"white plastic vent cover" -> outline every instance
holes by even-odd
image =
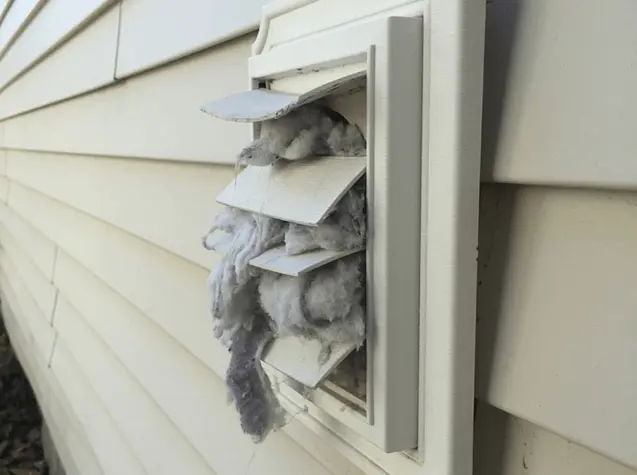
[[[367,159],[358,157],[321,157],[316,159],[309,159],[263,167],[247,166],[222,192],[217,198],[218,203],[290,222],[313,226],[322,222],[350,188],[364,173]],[[321,364],[317,364],[322,348],[318,342],[292,337],[277,339],[268,349],[262,358],[266,363],[308,387],[315,388],[357,347],[353,344],[334,344],[328,360]],[[287,256],[283,245],[265,252],[249,261],[250,265],[266,270],[296,277],[341,258],[364,250],[364,248],[345,251],[318,250],[292,256]],[[226,254],[232,237],[221,233],[208,240],[208,246],[221,254]]]
[[[328,250],[321,249],[307,252],[297,255],[286,255],[284,244],[271,249],[256,257],[250,260],[249,264],[258,268],[294,277],[300,276],[329,263],[347,256],[364,250],[363,248],[340,251]],[[217,253],[223,255],[227,253],[232,241],[232,236],[221,232],[216,235],[208,238],[206,242],[208,248],[215,250]]]
[[[227,186],[217,198],[218,202],[225,205],[299,224],[315,226],[323,221],[336,204],[359,178],[365,173],[366,159],[358,157],[322,157],[315,160],[310,159],[287,163],[281,162],[265,167],[249,166],[231,183]]]
[[[226,120],[241,122],[255,122],[279,118],[294,109],[332,94],[336,94],[360,85],[353,80],[364,78],[368,69],[363,61],[359,63],[343,65],[303,75],[271,81],[268,88],[258,88],[253,90],[241,92],[209,103],[203,106],[202,110],[215,117]],[[359,55],[349,60],[363,59],[365,55]]]
[[[218,197],[219,203],[291,222],[314,226],[321,222],[356,181],[366,175],[368,233],[366,253],[367,261],[367,395],[365,416],[340,403],[322,404],[317,397],[313,401],[340,424],[346,425],[388,453],[418,446],[418,400],[420,231],[422,102],[422,18],[389,17],[285,43],[250,58],[250,72],[253,90],[208,103],[201,109],[215,117],[240,122],[255,122],[282,116],[294,108],[322,98],[347,95],[355,92],[366,98],[366,110],[355,110],[355,115],[365,117],[368,154],[366,158],[328,157],[288,163],[282,167],[247,167]],[[263,358],[266,363],[308,386],[315,387],[353,350],[352,346],[340,346],[325,365],[318,366],[319,344],[295,338],[275,340]],[[281,248],[275,248],[250,261],[250,265],[297,277],[349,253],[318,251],[296,256],[286,256]],[[211,246],[221,253],[227,245],[227,237],[217,236]]]

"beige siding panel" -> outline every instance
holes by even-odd
[[[21,247],[2,222],[0,224],[0,243],[5,253],[6,253],[29,290],[35,302],[45,318],[50,323],[52,318],[56,295],[56,289],[38,267],[34,263],[26,252]]]
[[[107,475],[97,460],[94,449],[89,443],[85,429],[77,418],[75,410],[70,403],[56,378],[49,369],[46,373],[51,396],[46,405],[49,412],[48,421],[53,420],[52,426],[59,428],[59,434],[55,438],[55,443],[61,442],[68,447],[67,459],[71,460],[73,464],[77,466],[77,475],[93,474],[98,475]]]
[[[46,372],[47,360],[43,359],[41,353],[33,350],[35,345],[34,336],[30,328],[29,317],[22,310],[22,305],[17,296],[13,288],[14,283],[7,274],[4,269],[0,269],[0,288],[3,318],[9,331],[13,346],[18,352],[24,351],[28,357],[28,361],[24,362],[28,376],[33,387],[36,397],[41,405],[45,405],[50,395],[46,382],[48,376],[44,376]],[[38,377],[31,378],[29,371],[34,371],[38,371]],[[19,335],[14,335],[12,329],[17,329]],[[16,339],[15,343],[12,339]],[[21,354],[17,355],[21,358]]]
[[[6,174],[6,170],[7,158],[6,159],[7,152],[4,150],[0,150],[0,175],[3,176]]]
[[[115,2],[112,0],[57,0],[47,2],[25,31],[20,36],[2,58],[0,62],[0,91],[16,77],[70,37],[74,35],[79,29],[89,23],[108,5]]]
[[[232,180],[233,174],[231,167],[214,167],[202,165],[146,161],[30,153],[10,151],[8,157],[8,174],[10,178],[143,238],[207,268],[215,261],[214,254],[202,246],[201,239],[212,223],[213,217],[223,208],[215,203],[215,196]]]
[[[73,357],[108,410],[122,433],[130,443],[138,458],[148,472],[156,475],[181,473],[210,475],[214,473],[181,434],[178,429],[160,409],[149,394],[145,392],[138,382],[117,359],[111,350],[88,325],[82,316],[60,295],[56,309],[55,325],[59,333],[59,339],[66,345]],[[155,371],[161,374],[163,368],[155,367]]]
[[[54,398],[46,402],[46,406],[41,407],[43,417],[54,441],[57,453],[61,460],[65,470],[66,475],[99,475],[103,474],[85,438],[69,427],[73,424],[67,411],[62,408],[61,403]]]
[[[637,142],[634,125],[637,120],[637,3],[632,0],[610,0],[603,2],[595,0],[496,0],[487,2],[488,20],[486,41],[483,152],[483,179],[505,182],[637,189],[637,162],[634,158]]]
[[[182,0],[177,9],[173,0],[128,0],[123,2],[120,47],[117,63],[117,77],[123,77],[181,57],[219,43],[257,28],[261,17],[261,8],[268,0],[246,0],[239,2],[230,2],[223,0]]]
[[[0,23],[1,23],[12,4],[14,0],[4,0],[0,1]]]
[[[21,326],[20,322],[24,320],[23,314],[15,314],[14,309],[18,308],[15,304],[9,305],[3,304],[3,317],[11,338],[12,344],[21,363],[31,383],[48,426],[52,433],[58,451],[68,475],[99,475],[103,473],[96,460],[94,454],[89,446],[77,420],[69,409],[68,402],[60,397],[59,386],[46,368],[46,362],[37,359],[37,354],[31,351],[29,341],[33,339],[27,328]],[[5,301],[9,299],[6,291],[7,285],[2,285],[2,294]]]
[[[24,250],[28,250],[28,254],[34,263],[42,272],[48,280],[52,279],[56,252],[56,248],[52,241],[48,239],[30,224],[19,217],[14,211],[10,210],[7,206],[0,204],[0,220],[2,223]]]
[[[48,404],[44,414],[48,426],[51,430],[54,440],[63,464],[68,475],[105,475],[98,463],[92,450],[88,443],[84,434],[72,429],[68,429],[70,425],[74,424],[73,418],[57,399],[53,398]]]
[[[209,298],[206,287],[207,272],[203,269],[102,222],[52,200],[44,196],[15,184],[13,205],[17,213],[36,226],[62,249],[80,262],[150,317],[169,334],[186,347],[219,375],[224,376],[229,356],[226,348],[213,338],[213,323],[209,311]],[[189,315],[189,324],[185,325],[174,315]]]
[[[201,105],[211,99],[247,89],[247,60],[250,50],[251,37],[239,39],[219,46],[212,50],[167,68],[163,68],[116,84],[111,87],[6,121],[4,146],[8,148],[77,153],[219,163],[234,163],[237,154],[250,138],[249,124],[237,124],[215,119],[200,111]]]
[[[78,368],[77,364],[66,347],[62,342],[58,342],[51,363],[51,372],[63,389],[76,416],[83,426],[87,436],[87,440],[93,449],[104,473],[108,475],[139,475],[147,473],[136,458],[129,444],[123,438],[120,432],[93,390],[85,377]]]
[[[47,0],[14,0],[9,9],[0,26],[0,58],[10,45],[37,13],[39,8],[46,3]]]
[[[59,442],[66,446],[66,441],[71,441],[69,447],[75,447],[73,457],[70,452],[66,455],[67,462],[75,464],[74,459],[78,459],[78,464],[88,470],[75,472],[81,474],[93,473],[97,474],[102,473],[95,461],[92,452],[85,444],[77,420],[72,416],[67,403],[61,396],[59,388],[47,367],[48,357],[44,358],[41,352],[32,350],[38,347],[38,336],[41,332],[34,321],[35,313],[28,301],[28,296],[18,295],[23,292],[16,293],[15,287],[23,287],[18,277],[6,274],[3,261],[3,269],[0,273],[0,288],[2,292],[3,304],[3,314],[14,346],[32,384],[38,400],[47,418],[53,427],[57,429]]]
[[[14,300],[19,307],[19,314],[27,326],[33,337],[32,348],[41,360],[47,363],[50,359],[53,349],[55,337],[55,332],[47,320],[45,315],[41,312],[29,290],[13,263],[4,251],[0,255],[0,262],[3,272],[7,279],[2,285],[8,288],[15,300]]]
[[[493,186],[483,188],[481,219],[477,386],[478,395],[494,405],[631,466],[637,468],[637,374],[634,363],[637,359],[637,295],[634,284],[637,280],[637,194],[617,192],[592,192],[534,187]]]
[[[199,451],[218,474],[257,473],[297,474],[301,471],[308,474],[329,474],[319,463],[281,432],[273,434],[258,448],[241,431],[233,407],[227,404],[227,393],[222,381],[148,318],[111,290],[87,270],[65,254],[61,252],[56,269],[55,281],[71,304],[84,315],[88,323],[104,340],[145,389],[149,392],[169,417]],[[188,314],[182,314],[181,325],[188,325]],[[217,429],[224,426],[223,432]]]
[[[601,456],[526,421],[516,418],[485,404],[480,404],[477,409],[475,445],[475,464],[474,475],[637,475],[637,472]]]
[[[116,56],[118,23],[119,19],[118,8],[113,8],[91,25],[61,47],[0,93],[0,120],[5,118],[50,104],[100,87],[114,81],[113,66]],[[84,134],[77,131],[78,135]]]

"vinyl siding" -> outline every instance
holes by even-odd
[[[5,88],[0,95],[0,120],[62,100],[106,85],[114,81],[113,66],[116,55],[119,12],[117,8],[113,8],[99,18],[88,28],[81,32],[58,49],[55,54],[49,56],[35,66],[25,75]]]
[[[11,339],[33,385],[69,475],[193,473],[227,475],[420,473],[418,463],[400,454],[376,458],[334,435],[305,413],[292,414],[290,424],[257,447],[241,433],[234,408],[228,403],[223,379],[229,353],[213,338],[205,278],[218,257],[200,247],[200,238],[220,209],[214,199],[232,178],[234,156],[248,138],[248,127],[215,120],[198,111],[203,102],[247,87],[247,62],[254,33],[224,42],[205,35],[171,48],[133,52],[116,62],[121,13],[141,12],[156,20],[151,29],[161,31],[159,18],[150,1],[124,0],[107,9],[109,2],[93,2],[43,41],[37,32],[44,28],[40,15],[51,15],[56,2],[46,3],[27,29],[17,35],[0,64],[0,112],[0,210],[0,293]],[[637,235],[636,194],[602,188],[630,188],[630,162],[614,156],[625,172],[621,178],[609,164],[598,184],[575,190],[561,177],[568,165],[575,167],[576,148],[564,148],[564,162],[540,162],[544,179],[523,160],[526,146],[509,127],[504,145],[491,147],[484,173],[481,221],[477,388],[476,475],[637,474],[617,462],[637,467],[637,454],[629,442],[637,437],[636,380],[628,366],[634,359],[637,330],[630,316],[637,303],[629,284],[636,279],[637,257],[631,237]],[[500,2],[491,2],[488,52],[506,36]],[[524,123],[520,103],[533,104],[537,90],[515,89],[517,108],[507,108],[510,124]],[[140,27],[131,19],[126,41],[138,41]],[[70,81],[52,80],[48,88],[41,87],[56,71],[65,71]],[[121,81],[116,78],[116,66],[130,68],[131,77]],[[487,94],[485,107],[492,112],[497,98]],[[541,142],[543,129],[526,128]],[[621,149],[629,147],[631,138],[624,134]],[[546,74],[556,68],[550,62],[541,67]],[[495,122],[487,118],[486,135]],[[618,7],[629,8],[626,2],[614,0]]]
[[[199,0],[182,0],[176,9],[173,0],[131,0],[122,2],[122,16],[120,42],[120,51],[116,66],[116,76],[119,78],[128,76],[185,56],[208,47],[221,43],[244,33],[256,30],[261,18],[261,10],[268,0],[244,0],[240,2],[229,2],[222,0],[210,0],[203,2]]]
[[[200,111],[200,107],[209,100],[244,89],[247,84],[247,59],[254,34],[201,53],[187,60],[182,60],[162,69],[117,83],[109,87],[81,97],[21,115],[5,123],[5,147],[13,149],[133,158],[132,157],[178,161],[230,164],[249,136],[249,127],[245,124],[238,125],[214,119]],[[72,60],[69,69],[84,67]]]
[[[111,0],[55,0],[45,4],[35,17],[29,26],[16,40],[9,50],[5,53],[0,62],[0,90],[4,89],[12,81],[44,57],[77,33],[84,26],[88,24],[108,6],[115,2]]]
[[[0,25],[0,56],[7,50],[15,39],[34,17],[39,9],[48,0],[14,0]]]
[[[0,124],[5,137],[47,138],[35,130],[41,117],[52,138],[65,137],[50,127],[57,123],[73,141],[82,136],[77,125],[99,137],[99,130],[139,137],[134,145],[124,135],[114,141],[124,146],[118,150],[99,149],[97,141],[85,140],[81,154],[68,142],[32,147],[4,141],[0,161],[0,234],[3,301],[7,308],[9,329],[42,404],[56,444],[69,473],[96,474],[176,473],[225,474],[359,474],[363,473],[337,451],[325,446],[311,453],[285,432],[278,432],[258,447],[242,434],[234,408],[228,402],[223,380],[228,354],[213,338],[205,280],[215,255],[202,249],[199,241],[218,209],[213,199],[232,177],[232,168],[210,164],[209,155],[224,163],[232,162],[231,145],[236,149],[247,136],[247,128],[224,135],[224,127],[197,110],[211,96],[240,88],[253,35],[213,49],[190,59],[90,94],[82,94],[104,83],[79,80],[84,72],[71,74],[66,84],[54,82],[45,90],[24,98],[54,72],[77,63],[83,50],[88,73],[94,76],[100,64],[110,64],[102,78],[113,81],[114,50],[99,50],[100,30],[106,43],[111,44],[118,13],[117,8],[108,10],[0,93],[0,109],[19,115]],[[325,443],[296,420],[289,428],[309,449]],[[174,143],[168,153],[162,143],[150,144],[149,135]],[[198,141],[198,158],[187,148]],[[92,108],[109,106],[113,116]],[[210,82],[210,66],[221,79]],[[88,112],[100,125],[84,122]],[[199,84],[193,95],[188,78]],[[146,107],[157,102],[154,113]]]

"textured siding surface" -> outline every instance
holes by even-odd
[[[485,66],[483,146],[483,181],[493,182],[482,186],[476,391],[478,397],[502,409],[629,466],[637,470],[637,410],[633,402],[637,396],[637,379],[633,371],[637,345],[637,301],[633,284],[637,276],[637,179],[635,134],[629,124],[637,122],[637,96],[633,79],[637,73],[635,42],[637,27],[637,3],[628,0],[612,0],[603,4],[588,0],[496,0],[488,3]]]
[[[299,422],[292,421],[287,431],[278,432],[258,447],[241,433],[234,408],[228,404],[223,378],[229,354],[213,338],[205,281],[215,256],[201,248],[200,238],[219,209],[213,200],[234,174],[231,167],[212,163],[229,163],[248,135],[247,127],[231,128],[200,113],[198,106],[213,97],[245,88],[246,61],[254,35],[241,38],[189,58],[88,94],[82,93],[113,83],[119,7],[114,5],[0,92],[0,116],[16,116],[1,122],[0,181],[0,287],[5,318],[18,353],[33,384],[56,445],[69,474],[272,474],[359,474],[363,473]]]
[[[136,0],[87,2],[79,11],[75,0],[12,3],[22,7],[37,3],[39,10],[25,16],[0,61],[0,287],[3,313],[17,352],[32,383],[58,451],[69,475],[203,474],[236,475],[357,475],[382,473],[382,461],[363,456],[306,414],[295,414],[288,426],[257,447],[240,432],[236,413],[228,403],[223,378],[229,353],[214,340],[204,279],[217,256],[202,249],[199,240],[220,208],[214,199],[232,178],[234,155],[248,137],[248,127],[217,121],[198,111],[202,102],[246,88],[247,59],[254,34],[225,41],[199,34],[161,49],[142,42],[140,15],[149,15],[152,35],[161,35],[170,3]],[[535,21],[550,31],[557,31],[569,1],[510,2],[490,1],[487,73],[492,78],[486,98],[485,179],[481,209],[480,280],[476,437],[476,475],[636,475],[637,460],[637,381],[635,373],[637,330],[635,323],[637,264],[637,183],[632,162],[624,159],[635,136],[620,128],[602,128],[603,137],[586,136],[598,149],[602,142],[615,144],[611,162],[594,162],[594,146],[582,155],[572,136],[533,120],[547,95],[561,84],[550,80],[557,67],[549,54],[534,56],[545,90],[519,80],[529,63],[517,61],[511,77],[500,71],[499,46],[513,37],[507,17],[515,13],[523,32],[514,46],[522,58],[546,36],[531,28]],[[620,28],[606,26],[616,45],[613,66],[629,75],[635,69],[621,61],[621,52],[636,29],[625,24]],[[594,1],[585,0],[575,32],[595,14]],[[508,124],[496,141],[494,113],[504,109]],[[564,117],[586,113],[586,105],[577,101],[577,108],[558,109]],[[611,2],[630,21],[630,1]],[[629,102],[607,104],[606,113],[629,110]],[[570,93],[584,95],[594,87],[580,82]],[[420,473],[416,462],[403,458],[409,473]],[[503,106],[497,87],[511,91]],[[528,149],[543,156],[530,166]],[[237,27],[241,31],[256,21],[252,17]],[[585,183],[585,190],[557,187]],[[160,63],[203,49],[196,54],[168,63]],[[578,176],[577,158],[587,158]],[[593,165],[599,165],[600,177],[596,183]],[[569,51],[561,36],[556,46]],[[591,64],[576,56],[581,68]],[[119,81],[117,68],[128,78]],[[624,91],[633,101],[636,92]]]

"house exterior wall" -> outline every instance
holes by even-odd
[[[200,238],[219,209],[214,198],[233,177],[233,157],[249,136],[248,128],[211,119],[198,110],[207,100],[244,89],[259,2],[249,2],[252,10],[232,35],[222,28],[214,35],[192,34],[161,50],[168,2],[136,0],[90,2],[81,18],[68,0],[66,17],[60,0],[42,3],[0,60],[0,136],[0,288],[7,327],[41,405],[54,442],[69,475],[116,474],[340,474],[386,473],[383,462],[361,454],[360,447],[345,444],[305,414],[294,414],[288,426],[257,447],[241,433],[223,381],[228,355],[212,336],[205,279],[217,256],[200,247]],[[489,4],[485,109],[485,163],[481,218],[478,330],[477,405],[474,454],[476,475],[594,475],[627,475],[637,473],[617,461],[637,467],[634,371],[630,372],[637,329],[632,320],[637,252],[631,244],[637,231],[636,196],[626,184],[637,180],[625,155],[635,134],[625,134],[609,162],[602,162],[599,183],[591,172],[572,182],[588,188],[572,189],[563,169],[577,170],[575,139],[550,127],[527,128],[532,119],[522,113],[552,90],[525,87],[525,63],[515,63],[515,76],[499,70],[498,48],[511,38],[512,4],[520,4],[518,35],[512,52],[522,56],[546,37],[530,27],[538,22],[550,31],[561,31],[560,13],[575,2],[495,2]],[[563,140],[564,153],[539,171],[526,167],[528,139],[542,143]],[[603,38],[621,47],[631,28],[616,28],[609,20]],[[53,36],[37,18],[69,18],[64,29]],[[631,1],[613,0],[613,19],[630,18]],[[495,141],[493,131],[497,109],[505,110],[505,137]],[[548,85],[557,64],[533,55]],[[149,48],[137,30],[150,21],[157,48]],[[597,146],[613,139],[618,129],[604,129],[605,136],[585,138]],[[587,2],[577,23],[595,17],[594,2]],[[401,454],[397,464],[418,471],[418,463]],[[190,0],[182,6],[195,12],[211,2]],[[544,119],[569,121],[546,106]],[[500,107],[501,95],[506,89],[515,106]],[[581,51],[558,41],[558,45],[578,59]],[[519,132],[516,124],[531,131],[530,139]],[[188,25],[187,14],[174,20]],[[582,115],[590,107],[578,102]],[[637,97],[626,89],[627,101]]]

